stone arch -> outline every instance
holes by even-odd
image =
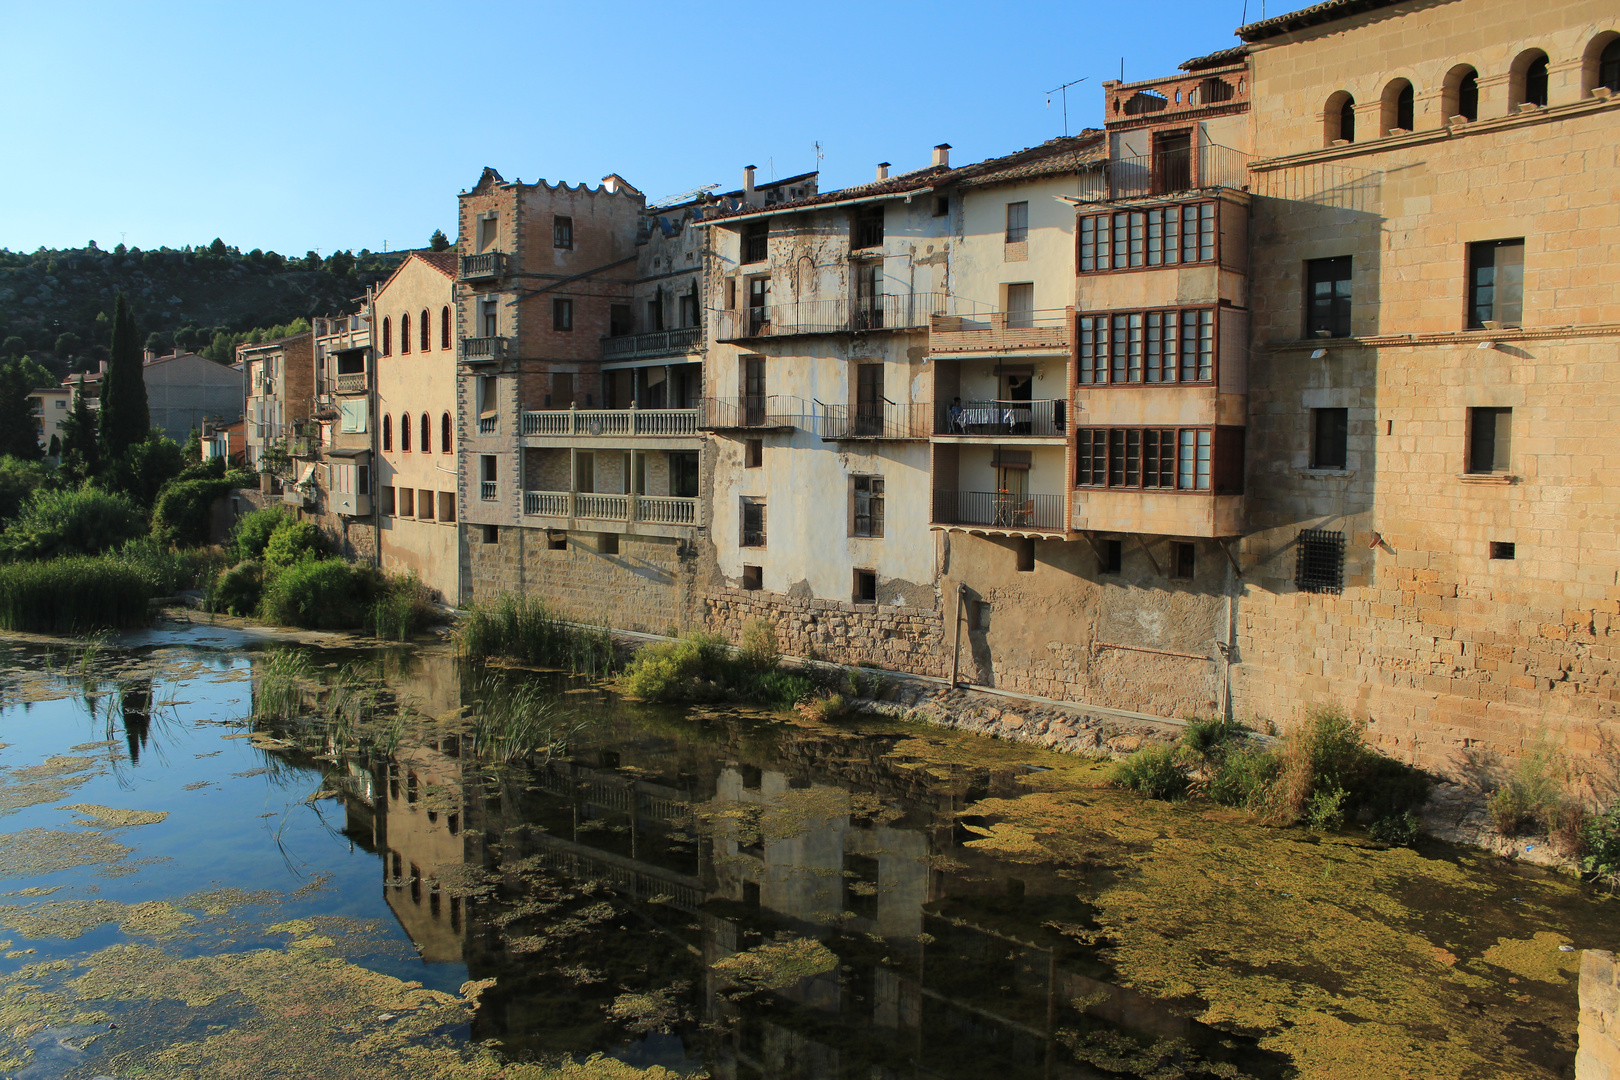
[[[1408,78],[1398,77],[1389,81],[1385,86],[1380,98],[1380,137],[1386,136],[1394,130],[1413,131],[1415,123],[1415,87]]]
[[[1446,120],[1459,115],[1470,121],[1479,120],[1479,102],[1478,71],[1472,64],[1457,64],[1449,70],[1442,81],[1442,117]]]
[[[1514,60],[1510,69],[1509,100],[1510,111],[1518,109],[1523,104],[1547,105],[1549,90],[1549,57],[1547,52],[1539,48],[1531,48],[1520,53]]]
[[[1347,91],[1340,90],[1330,95],[1324,106],[1323,116],[1324,146],[1330,146],[1336,141],[1342,139],[1348,142],[1355,142],[1354,97]]]
[[[1583,98],[1591,97],[1595,89],[1605,86],[1612,94],[1620,94],[1620,32],[1610,30],[1600,33],[1592,38],[1583,54],[1582,63],[1581,94]]]

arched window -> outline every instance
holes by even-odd
[[[1354,99],[1348,92],[1340,91],[1330,96],[1324,108],[1324,144],[1331,146],[1335,141],[1342,140],[1348,142],[1355,142],[1355,126]]]
[[[1386,85],[1381,97],[1380,126],[1382,135],[1387,135],[1395,129],[1413,131],[1415,95],[1412,84],[1404,78],[1397,78]]]
[[[402,453],[409,453],[411,450],[411,421],[408,414],[402,414],[400,421],[400,449]]]
[[[390,319],[385,316],[382,321],[382,332],[381,353],[385,356],[391,355],[391,328]]]
[[[424,308],[420,313],[420,350],[425,353],[431,350],[431,323],[428,310]]]
[[[391,414],[384,414],[382,418],[382,450],[390,452],[393,450],[393,431]]]
[[[441,418],[441,430],[440,437],[441,453],[451,453],[453,448],[452,435],[452,422],[450,413],[444,412]]]
[[[1590,42],[1583,57],[1582,84],[1583,96],[1590,96],[1596,88],[1606,88],[1613,94],[1620,94],[1620,33],[1611,31],[1599,35]]]
[[[1545,107],[1548,103],[1548,59],[1546,53],[1537,48],[1521,54],[1513,63],[1510,73],[1510,108],[1516,110],[1519,106],[1527,104]]]
[[[440,345],[440,350],[451,348],[451,316],[450,307],[447,305],[441,308]]]
[[[1453,116],[1460,116],[1469,121],[1477,121],[1479,99],[1478,76],[1476,69],[1468,65],[1459,65],[1448,72],[1443,83],[1442,118],[1448,122]]]
[[[411,350],[411,319],[408,313],[401,316],[400,327],[401,354],[408,354]]]
[[[420,452],[425,453],[431,453],[431,422],[428,413],[422,413],[420,419]]]

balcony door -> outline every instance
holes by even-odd
[[[758,334],[768,325],[769,317],[770,278],[766,277],[756,277],[748,280],[749,324],[749,334]]]
[[[882,301],[882,265],[879,261],[858,263],[856,279],[857,288],[856,307],[853,329],[858,330],[881,329],[884,325]]]
[[[884,370],[882,364],[859,364],[857,368],[856,435],[872,437],[882,434],[885,400],[884,387]]]
[[[1011,328],[1029,328],[1033,326],[1034,314],[1034,288],[1033,283],[1008,284],[1006,288],[1007,326]]]
[[[1187,131],[1156,133],[1153,139],[1153,160],[1155,191],[1160,194],[1186,190],[1191,187],[1191,133]]]
[[[765,422],[766,400],[766,382],[765,357],[756,357],[743,359],[742,378],[742,401],[743,423],[748,426],[763,426]]]

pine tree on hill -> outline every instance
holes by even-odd
[[[142,363],[142,354],[132,313],[126,298],[121,292],[115,302],[108,369],[102,379],[101,396],[100,435],[105,456],[111,460],[120,459],[131,445],[145,441],[150,432],[150,417]]]
[[[447,250],[450,246],[450,242],[448,238],[441,230],[435,229],[430,238],[430,250],[437,252]]]

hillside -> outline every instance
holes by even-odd
[[[406,253],[337,252],[324,259],[312,252],[298,259],[256,249],[244,253],[217,240],[205,248],[106,251],[95,247],[17,253],[0,250],[0,354],[24,351],[60,373],[91,369],[106,356],[114,294],[121,290],[129,297],[142,341],[155,333],[162,349],[177,345],[228,361],[233,344],[253,330],[292,323],[296,319],[351,311],[368,286],[385,279]]]

